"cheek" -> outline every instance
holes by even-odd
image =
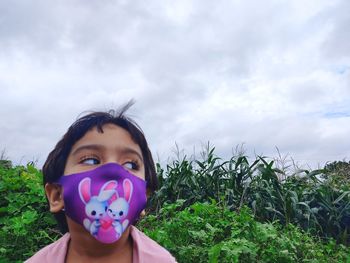
[[[145,180],[145,176],[144,173],[134,173],[134,175],[141,179]]]
[[[67,175],[72,174],[77,172],[75,167],[74,164],[74,163],[71,156],[69,155],[66,160],[65,166],[64,169],[64,175]]]
[[[73,164],[67,162],[67,163],[64,170],[64,175],[69,175],[77,173],[85,172],[93,169],[97,167],[96,165],[92,166],[94,165],[88,166],[90,165]]]
[[[145,180],[145,171],[143,167],[142,169],[141,169],[137,171],[133,170],[129,170],[130,173],[139,178]]]
[[[144,167],[138,171],[136,175],[135,173],[136,176],[144,180],[145,180],[145,168]]]

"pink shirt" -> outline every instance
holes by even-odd
[[[176,262],[175,258],[164,248],[133,226],[132,225],[130,231],[133,241],[133,263],[146,263],[150,262],[155,263],[171,263]],[[39,251],[25,262],[28,263],[40,263],[45,262],[60,263],[64,263],[71,234],[67,233],[55,242],[45,247]]]

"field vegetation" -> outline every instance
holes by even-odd
[[[350,163],[343,161],[333,162],[318,170],[293,169],[274,160],[258,156],[252,159],[242,153],[237,154],[225,161],[216,156],[214,148],[208,147],[199,158],[180,157],[163,167],[157,163],[157,171],[160,184],[160,188],[149,201],[148,214],[137,224],[145,233],[168,249],[177,258],[178,262],[350,262]],[[31,163],[25,166],[13,166],[9,160],[0,160],[0,258],[0,262],[21,262],[43,247],[61,236],[52,217],[48,211],[43,189],[41,172]]]

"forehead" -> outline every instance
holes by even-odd
[[[72,150],[73,152],[77,148],[82,145],[89,144],[99,144],[104,145],[110,147],[125,147],[132,148],[136,150],[141,153],[140,146],[132,139],[131,135],[128,131],[121,127],[114,124],[106,124],[102,126],[103,133],[99,131],[96,126],[86,132],[86,134],[73,145]]]

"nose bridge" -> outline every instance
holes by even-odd
[[[120,155],[117,150],[112,148],[111,145],[106,150],[104,159],[104,163],[113,163],[120,164]]]

